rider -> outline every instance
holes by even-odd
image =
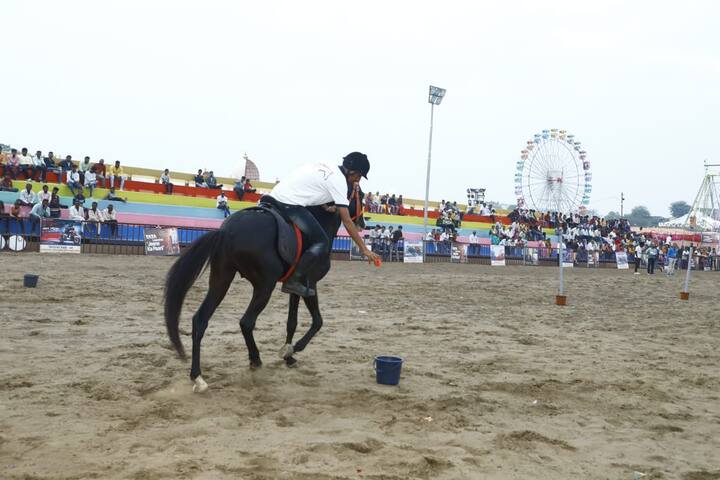
[[[291,173],[273,188],[269,194],[283,209],[309,240],[309,246],[302,255],[293,274],[282,286],[282,291],[306,297],[315,295],[315,291],[307,286],[307,279],[316,261],[330,254],[330,240],[320,224],[306,207],[322,205],[333,202],[346,230],[369,261],[376,261],[380,258],[366,247],[350,216],[348,208],[348,188],[358,183],[362,177],[367,177],[370,166],[367,156],[359,152],[352,152],[343,158],[342,166],[333,166],[321,163],[308,164]]]

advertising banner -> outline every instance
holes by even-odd
[[[145,255],[158,256],[178,255],[180,251],[177,228],[146,228],[144,229],[145,251]]]
[[[41,227],[40,246],[40,252],[65,253],[81,253],[82,233],[83,231],[82,222],[78,222],[69,220],[44,220]]]
[[[615,252],[617,268],[620,269],[629,269],[627,254],[626,252]]]
[[[500,245],[491,245],[491,266],[505,266],[505,247]]]
[[[423,244],[422,240],[404,240],[404,263],[423,263]]]
[[[563,261],[562,266],[564,267],[568,267],[570,268],[574,266],[574,251],[571,249],[564,249],[563,252]]]

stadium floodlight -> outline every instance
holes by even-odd
[[[434,105],[440,105],[446,93],[446,89],[441,88],[430,85],[429,89],[429,93],[428,102]]]
[[[440,105],[446,93],[445,89],[430,85],[429,92],[428,101],[431,105],[430,125],[429,144],[426,179],[426,186],[425,191],[423,223],[424,227],[423,234],[423,243],[427,237],[428,223],[428,213],[429,191],[431,164],[432,138],[433,132],[433,125],[434,105]],[[423,255],[425,251],[425,248],[423,248]]]

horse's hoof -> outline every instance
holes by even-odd
[[[284,358],[286,365],[286,366],[290,368],[294,368],[298,366],[298,361],[291,356],[289,356]]]
[[[253,369],[257,369],[261,367],[262,367],[262,361],[259,359],[255,360],[250,360],[250,368]]]
[[[202,393],[206,392],[208,388],[208,384],[205,382],[201,376],[199,376],[194,380],[194,384],[191,390],[195,393]]]
[[[294,351],[293,346],[290,344],[286,344],[280,349],[279,354],[280,358],[285,359],[293,355]]]

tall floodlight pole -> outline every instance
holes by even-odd
[[[429,94],[428,101],[431,105],[430,123],[429,144],[427,165],[426,182],[424,205],[424,224],[423,243],[426,240],[428,227],[429,189],[430,181],[431,161],[432,141],[433,127],[434,105],[440,105],[446,93],[446,89],[439,88],[431,85],[429,88]]]

